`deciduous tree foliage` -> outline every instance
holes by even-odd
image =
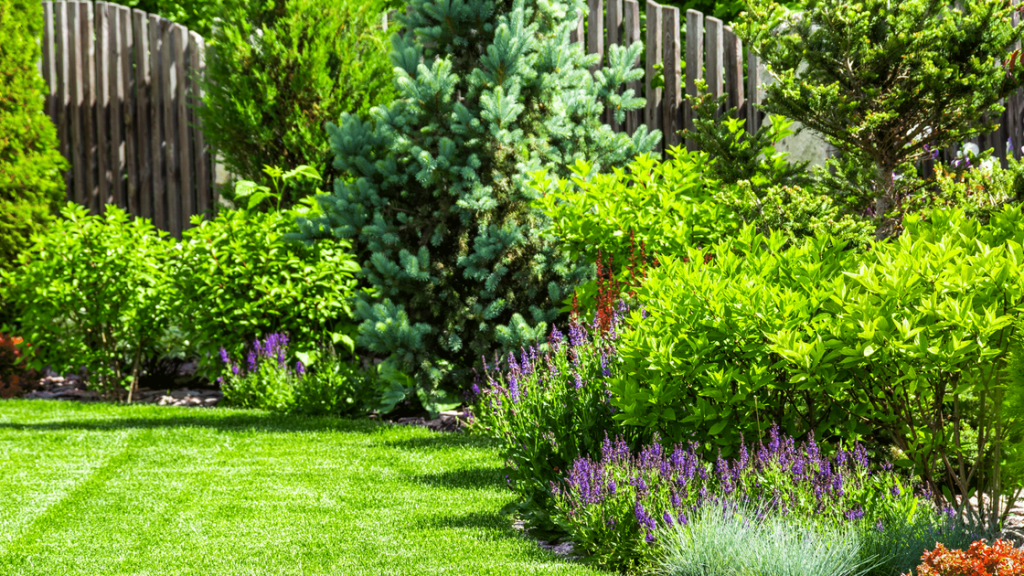
[[[766,87],[764,110],[796,120],[824,135],[844,153],[875,169],[874,214],[882,219],[898,202],[895,172],[903,164],[925,158],[931,151],[960,143],[973,136],[993,130],[1003,109],[998,102],[1022,84],[1020,54],[1011,57],[1007,50],[1024,35],[1024,27],[1012,27],[1011,16],[1015,6],[1002,0],[966,0],[954,3],[943,0],[857,0],[814,0],[804,3],[802,12],[788,11],[772,1],[754,0],[748,3],[748,17],[738,28],[745,41],[754,49],[778,81]],[[877,236],[883,237],[894,231],[891,222],[882,220]]]

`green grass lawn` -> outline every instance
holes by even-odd
[[[595,575],[603,572],[553,556],[511,528],[510,518],[497,513],[513,496],[502,487],[501,463],[487,439],[461,434],[437,434],[421,428],[386,426],[367,421],[293,417],[250,411],[142,406],[87,405],[47,401],[0,401],[0,574],[80,575],[386,574],[542,574]]]

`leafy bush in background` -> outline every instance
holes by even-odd
[[[688,252],[689,260],[665,257],[637,292],[650,317],[624,333],[619,348],[624,365],[610,386],[621,423],[660,430],[667,438],[676,439],[692,431],[704,450],[732,450],[743,432],[754,438],[768,421],[777,421],[790,433],[855,439],[861,436],[900,449],[901,460],[936,496],[954,505],[975,489],[988,495],[977,520],[992,529],[1006,514],[1020,481],[1001,469],[1003,444],[1019,433],[1003,415],[1004,375],[1012,346],[1013,323],[1024,305],[1024,285],[1021,274],[1024,218],[1018,206],[994,212],[985,226],[957,211],[937,210],[905,218],[906,231],[896,242],[875,244],[861,255],[850,252],[830,237],[816,237],[783,252],[784,239],[765,238],[748,229],[732,240]]]
[[[1002,109],[998,102],[1020,86],[1023,77],[1007,58],[1008,49],[1024,36],[1024,29],[1011,25],[1013,6],[1001,0],[971,0],[954,4],[932,0],[905,0],[895,3],[879,0],[852,3],[841,0],[818,0],[801,3],[801,12],[788,11],[773,1],[750,1],[747,18],[736,27],[746,46],[752,47],[777,81],[767,86],[763,109],[795,120],[823,135],[847,157],[874,171],[873,214],[880,219],[875,236],[884,239],[898,229],[890,211],[897,205],[902,184],[894,177],[897,171],[914,174],[910,162],[926,158],[930,151],[963,142],[973,135],[991,131]]]
[[[173,298],[167,267],[175,244],[144,219],[131,219],[117,206],[107,206],[103,216],[90,216],[84,207],[70,203],[60,211],[63,218],[52,223],[46,232],[35,236],[32,249],[21,254],[17,271],[0,274],[0,286],[5,292],[4,297],[13,305],[22,336],[34,345],[24,350],[32,368],[42,369],[48,366],[63,374],[86,368],[90,386],[120,396],[127,387],[129,400],[137,382],[142,358],[154,352],[169,323]]]
[[[30,235],[45,229],[55,214],[64,195],[63,172],[68,164],[58,152],[55,127],[43,111],[44,84],[37,67],[42,55],[39,42],[43,27],[42,6],[37,2],[22,0],[0,0],[0,117],[0,232],[0,270],[14,268],[20,254],[30,248]],[[5,304],[0,315],[1,323],[7,309]]]
[[[413,0],[402,21],[409,35],[393,37],[393,57],[400,96],[391,106],[376,109],[369,123],[344,114],[340,126],[329,126],[336,167],[352,180],[335,180],[334,194],[321,199],[326,219],[299,222],[307,239],[331,235],[352,239],[366,282],[377,290],[376,298],[359,302],[360,342],[374,353],[391,356],[429,393],[469,383],[469,370],[480,357],[498,348],[508,351],[542,341],[565,293],[589,271],[562,254],[544,216],[530,205],[536,194],[526,185],[525,171],[538,170],[546,161],[559,166],[587,157],[600,169],[610,169],[651,148],[659,136],[641,130],[632,137],[614,133],[600,121],[605,108],[615,109],[620,116],[644,102],[616,89],[643,73],[632,68],[641,46],[610,48],[610,65],[593,76],[586,69],[598,59],[567,43],[576,10],[586,8],[582,1],[449,3],[441,0]]]
[[[323,240],[305,245],[285,240],[284,235],[293,231],[296,214],[307,213],[313,200],[307,200],[291,211],[253,212],[246,210],[223,210],[212,220],[194,219],[195,226],[186,231],[175,261],[174,285],[176,290],[178,319],[191,348],[199,353],[201,366],[205,371],[215,367],[218,350],[223,346],[234,357],[243,355],[248,342],[279,332],[289,334],[296,352],[311,353],[325,343],[354,347],[355,326],[351,319],[350,299],[356,291],[355,273],[359,270],[344,240]]]
[[[351,0],[255,0],[250,2],[226,1],[218,13],[219,22],[212,33],[203,83],[204,107],[196,109],[202,120],[207,140],[222,158],[229,172],[244,180],[264,182],[263,166],[279,166],[286,171],[305,164],[317,168],[329,187],[337,173],[332,169],[325,123],[336,121],[342,113],[365,114],[373,106],[390,102],[393,92],[391,65],[387,60],[381,21],[382,13],[392,4],[387,0],[362,3]],[[318,190],[315,182],[309,182],[289,189],[280,205],[287,207]]]

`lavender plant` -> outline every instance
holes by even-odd
[[[220,348],[220,358],[228,369],[228,373],[218,380],[223,392],[225,402],[234,406],[275,410],[287,410],[294,401],[294,380],[304,374],[305,368],[300,360],[294,367],[286,366],[288,337],[284,334],[275,333],[270,335],[262,342],[258,339],[254,341],[248,352],[244,368],[232,359],[225,348]]]
[[[288,335],[274,332],[263,341],[255,340],[249,348],[244,366],[232,359],[226,349],[221,348],[220,355],[227,374],[219,379],[226,402],[234,406],[316,414],[341,414],[361,409],[366,403],[368,387],[352,365],[342,360],[329,348],[320,353],[314,368],[310,370],[300,359],[293,364],[289,361]]]
[[[575,298],[567,337],[556,326],[552,329],[546,345],[522,350],[518,358],[512,354],[502,361],[483,362],[487,384],[482,393],[477,382],[470,389],[476,395],[474,427],[498,438],[501,442],[501,453],[507,465],[508,486],[520,496],[516,507],[531,528],[543,532],[554,528],[548,515],[551,486],[577,460],[590,458],[600,454],[601,443],[607,432],[616,430],[607,382],[618,374],[615,344],[626,308],[620,300],[613,312],[598,311],[589,329],[579,320],[578,302]],[[642,430],[634,429],[629,437],[639,441]]]
[[[812,437],[797,448],[794,438],[780,435],[777,425],[771,429],[767,446],[760,444],[755,451],[742,442],[735,460],[719,457],[712,462],[700,456],[694,444],[665,449],[656,440],[635,454],[623,439],[604,439],[599,459],[583,456],[574,461],[565,478],[552,484],[554,519],[579,548],[604,564],[627,569],[649,563],[658,552],[659,529],[689,523],[689,517],[708,503],[736,502],[757,507],[761,515],[775,515],[807,529],[843,530],[852,528],[882,533],[891,528],[906,531],[909,525],[919,532],[929,529],[937,541],[950,538],[956,542],[963,529],[931,505],[928,495],[919,494],[887,464],[872,468],[864,445],[839,448],[833,457],[826,457]],[[872,550],[886,549],[885,539],[874,538],[870,541]]]

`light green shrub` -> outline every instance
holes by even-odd
[[[174,303],[174,293],[169,281],[167,267],[175,243],[144,219],[132,219],[116,206],[108,206],[102,216],[90,216],[84,207],[70,203],[61,210],[62,218],[52,223],[46,232],[34,236],[33,247],[20,256],[18,270],[0,275],[0,289],[13,305],[22,336],[34,345],[25,349],[32,367],[42,369],[48,366],[61,373],[76,372],[81,368],[88,370],[89,384],[105,392],[120,393],[137,382],[141,360],[147,355],[159,352],[158,345],[166,330]]]

